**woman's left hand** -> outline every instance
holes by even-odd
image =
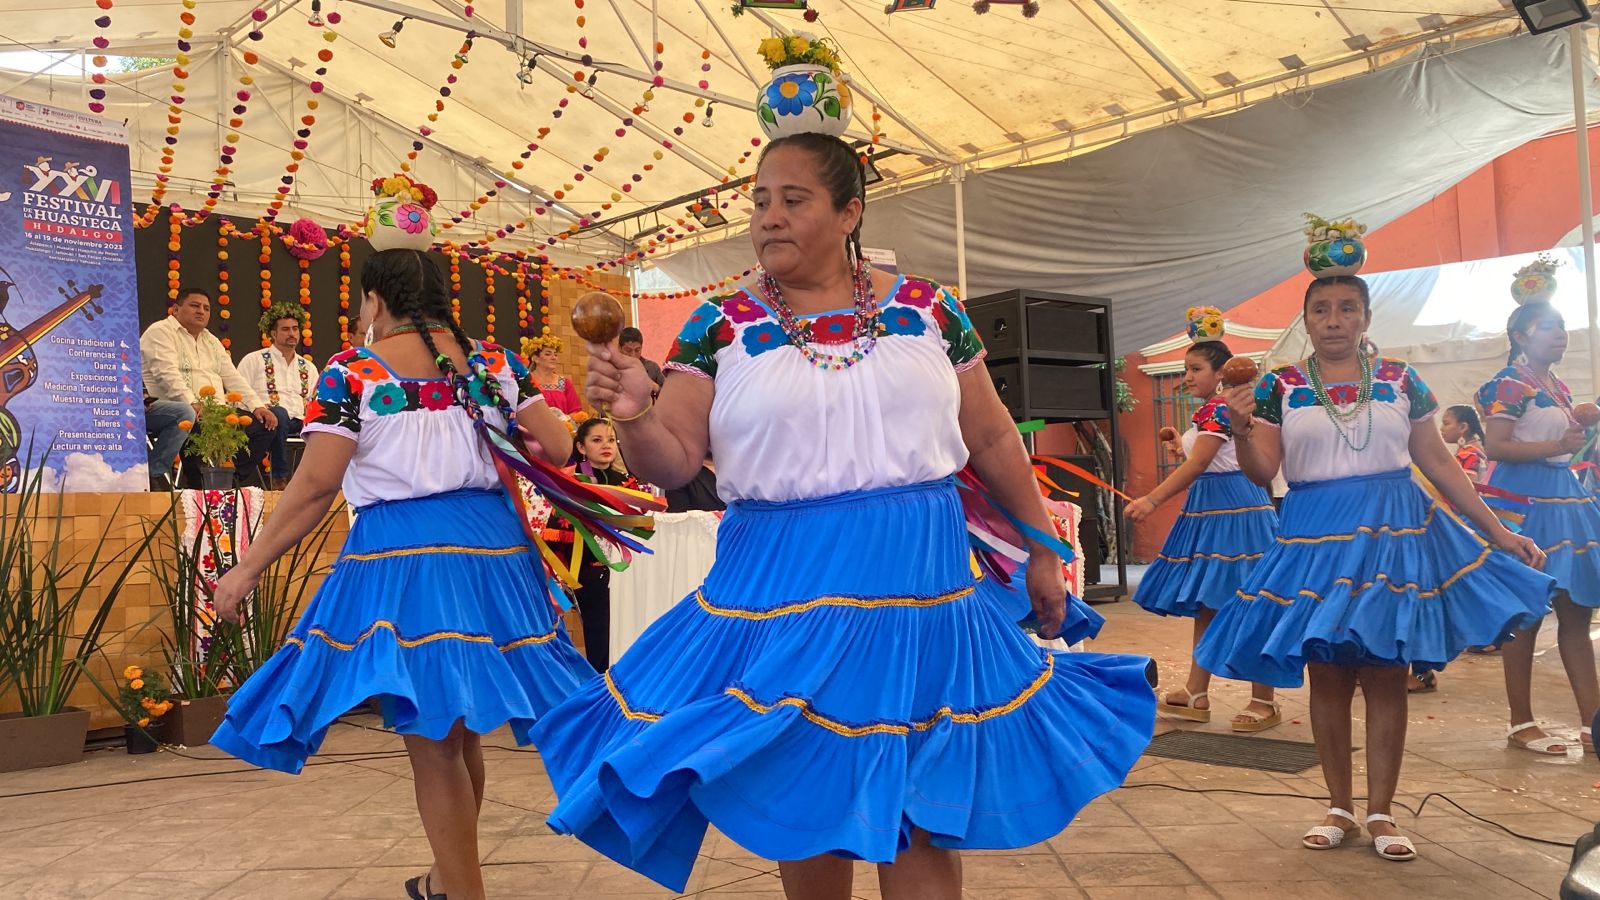
[[[1133,523],[1141,522],[1155,511],[1158,505],[1149,495],[1134,500],[1125,507],[1125,515]]]
[[[243,623],[243,603],[247,596],[258,588],[259,577],[248,577],[242,569],[236,567],[225,574],[218,582],[213,592],[212,603],[217,621],[235,625]]]
[[[1050,639],[1057,637],[1064,622],[1066,607],[1066,588],[1061,561],[1053,552],[1037,552],[1031,555],[1026,571],[1026,586],[1033,611],[1038,624],[1038,633],[1041,638]]]
[[[1546,562],[1546,554],[1531,540],[1524,536],[1502,529],[1501,535],[1494,541],[1495,546],[1512,554],[1525,564],[1536,569],[1543,569]]]

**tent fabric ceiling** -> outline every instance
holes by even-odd
[[[884,142],[909,153],[884,161],[893,180],[936,177],[950,163],[997,168],[1049,159],[1178,119],[1239,109],[1292,88],[1328,83],[1412,58],[1428,42],[1474,42],[1510,33],[1518,22],[1498,0],[1429,0],[1425,14],[1411,0],[1046,0],[1031,20],[1005,4],[980,17],[967,4],[948,0],[933,11],[884,14],[881,0],[812,0],[821,20],[808,26],[796,12],[730,15],[727,0],[589,0],[581,11],[569,0],[516,0],[524,18],[520,38],[503,30],[514,12],[499,0],[486,0],[469,20],[456,0],[324,0],[322,13],[339,12],[336,43],[307,23],[311,0],[266,0],[262,41],[250,41],[252,2],[200,0],[171,200],[190,203],[209,183],[241,73],[256,81],[223,210],[234,215],[260,215],[279,185],[312,79],[326,84],[308,154],[290,194],[291,212],[309,212],[328,224],[356,219],[367,204],[366,183],[394,171],[424,124],[432,128],[416,168],[455,211],[465,207],[533,143],[538,145],[516,177],[540,193],[505,189],[452,236],[467,240],[532,215],[535,224],[501,243],[515,248],[567,228],[571,219],[614,203],[601,220],[716,185],[725,173],[748,174],[757,121],[746,111],[766,77],[753,49],[774,23],[836,39],[858,90],[856,135],[869,134],[872,95],[882,99]],[[104,32],[93,24],[102,11],[82,0],[36,15],[12,0],[0,0],[12,12],[0,37],[15,49],[87,51],[97,33],[110,38],[112,54],[172,55],[183,10],[177,2],[114,5]],[[148,184],[164,141],[171,72],[164,70],[111,77],[107,113],[131,120],[136,167]],[[654,236],[653,221],[621,222],[560,245],[577,259],[617,256],[639,232]],[[69,79],[16,75],[0,92],[81,108],[86,87]],[[650,73],[657,39],[666,86],[635,116],[647,84],[626,73]],[[467,27],[483,32],[464,67],[453,71],[451,63]],[[567,92],[577,70],[599,73],[591,98]],[[703,79],[716,98],[712,129],[695,95]],[[458,79],[436,124],[426,120],[452,72]],[[521,85],[516,74],[532,50],[541,50],[532,84]],[[377,34],[409,15],[393,50]],[[325,76],[313,75],[322,48],[336,53]],[[565,219],[547,202],[556,190],[564,193]],[[244,49],[260,54],[256,67],[240,62]]]
[[[1201,302],[1231,307],[1301,272],[1302,212],[1359,219],[1375,229],[1402,215],[1513,147],[1572,123],[1573,113],[1567,45],[1562,35],[1522,36],[1444,54],[1237,113],[1137,134],[1115,146],[1068,160],[992,171],[968,178],[964,186],[970,297],[1021,287],[1109,298],[1115,306],[1117,352],[1129,352],[1179,331],[1182,309]],[[862,234],[866,246],[896,250],[900,269],[955,282],[954,189],[941,185],[870,201]],[[738,237],[677,253],[658,265],[681,284],[701,284],[749,266],[753,255],[748,237]],[[1600,101],[1591,68],[1588,103]]]

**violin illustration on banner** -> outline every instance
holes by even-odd
[[[105,310],[98,302],[105,288],[100,284],[92,284],[80,290],[76,282],[70,279],[65,287],[57,287],[64,301],[44,314],[20,327],[12,325],[5,314],[18,288],[8,272],[0,266],[0,325],[0,493],[14,492],[20,482],[22,465],[17,455],[22,451],[22,425],[8,408],[11,400],[34,385],[38,379],[40,366],[33,347],[54,330],[80,312],[90,321]]]

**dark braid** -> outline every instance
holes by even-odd
[[[790,146],[805,150],[812,156],[817,165],[817,176],[827,190],[834,210],[842,210],[853,197],[862,202],[862,213],[854,230],[846,238],[846,249],[852,260],[862,259],[861,234],[866,202],[866,170],[863,156],[848,143],[836,137],[816,132],[806,132],[777,139],[767,144],[758,160],[758,166],[776,148]]]
[[[1446,410],[1451,416],[1466,427],[1468,436],[1480,442],[1486,439],[1477,411],[1471,405],[1452,405]]]
[[[438,349],[429,330],[430,325],[441,325],[447,328],[458,344],[472,374],[476,376],[493,404],[505,417],[508,433],[515,435],[518,428],[514,412],[500,390],[499,382],[490,374],[476,345],[452,316],[446,287],[441,271],[420,250],[390,249],[374,254],[365,264],[362,274],[362,290],[382,297],[394,319],[411,322],[444,377],[452,386],[458,403],[470,414],[481,420],[481,409],[472,394],[470,379],[459,372],[449,356]]]
[[[1186,355],[1195,355],[1205,360],[1213,370],[1220,370],[1223,364],[1232,358],[1233,354],[1230,348],[1223,342],[1219,340],[1196,342],[1186,353]]]

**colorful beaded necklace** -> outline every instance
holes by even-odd
[[[279,393],[276,386],[275,377],[275,367],[271,350],[263,350],[266,384],[270,398],[270,402],[275,405],[279,402]],[[308,401],[311,396],[309,367],[303,356],[296,354],[295,365],[300,378],[300,398],[304,401]]]
[[[1541,374],[1526,364],[1519,364],[1515,367],[1525,376],[1525,380],[1547,393],[1558,407],[1571,410],[1571,396],[1552,369],[1548,369],[1545,373]]]
[[[1373,433],[1373,415],[1372,408],[1374,373],[1372,358],[1365,353],[1358,353],[1361,377],[1356,402],[1349,410],[1342,411],[1332,400],[1322,380],[1316,354],[1312,353],[1307,360],[1306,372],[1316,399],[1331,421],[1344,444],[1356,453],[1364,451],[1370,444]],[[1357,447],[1341,423],[1350,421],[1365,411],[1365,437]]]
[[[818,351],[812,347],[813,337],[810,321],[801,321],[788,305],[776,280],[763,269],[758,276],[758,288],[774,311],[788,342],[796,347],[809,364],[819,369],[836,371],[850,368],[861,361],[871,352],[882,329],[878,305],[871,289],[870,266],[864,259],[857,262],[853,280],[854,323],[850,340],[851,352],[843,355]]]

